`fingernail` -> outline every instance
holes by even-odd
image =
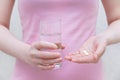
[[[64,45],[63,47],[62,45],[61,49],[65,49]]]
[[[73,62],[76,62],[76,60],[74,59],[70,60]]]

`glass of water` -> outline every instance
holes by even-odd
[[[55,20],[52,19],[48,20],[41,20],[40,23],[40,39],[43,41],[51,42],[56,44],[58,47],[58,49],[56,50],[50,50],[48,51],[53,51],[60,52],[61,54],[62,48],[61,35],[61,20],[59,19]],[[61,63],[56,63],[55,66],[54,70],[55,69],[59,69],[61,65]]]

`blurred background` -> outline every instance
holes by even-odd
[[[108,46],[106,51],[103,57],[102,58],[103,62],[103,66],[104,70],[105,80],[120,80],[120,61],[119,63],[120,57],[120,44],[116,44],[114,45]],[[15,60],[16,59],[12,57],[3,53],[4,52],[0,52],[0,80],[10,80],[10,77],[14,68]],[[18,10],[18,1],[16,0],[15,6],[13,12],[11,22],[11,24],[12,28],[11,26],[10,30],[14,36],[15,36],[19,39],[23,38],[22,37],[22,32],[20,22]],[[101,2],[100,1],[100,5],[98,17],[97,26],[96,30],[97,34],[103,31],[107,28],[107,24],[104,10]]]

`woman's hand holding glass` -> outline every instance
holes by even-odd
[[[50,50],[54,50],[58,49],[57,45],[56,45],[53,43],[41,41],[40,42],[36,42],[32,44],[27,54],[24,54],[23,57],[22,57],[25,62],[33,66],[38,67],[45,70],[53,69],[55,67],[55,63],[60,63],[62,61],[61,54],[61,53],[56,52],[52,52],[44,51],[44,49]]]

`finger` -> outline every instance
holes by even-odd
[[[98,57],[99,58],[102,56],[105,51],[106,45],[107,44],[99,44],[97,47],[96,51],[95,52],[95,53]]]
[[[70,57],[75,54],[73,53],[69,53],[66,57],[65,55],[65,59],[71,61],[72,58]]]
[[[82,48],[81,48],[78,54],[75,54],[71,56],[73,62],[82,63],[87,63],[96,61],[96,59],[97,57],[92,54],[94,53],[89,52]],[[96,57],[96,58],[95,59],[95,57]]]
[[[81,63],[96,63],[97,62],[93,55],[88,55],[90,56],[79,57],[81,56],[73,56],[72,58],[72,62]]]
[[[58,48],[57,45],[56,45],[53,43],[42,41],[34,43],[33,44],[32,46],[38,49],[57,49]]]
[[[72,59],[71,56],[65,56],[65,59],[69,61],[73,60]]]
[[[58,49],[65,49],[65,45],[64,47],[61,43],[55,43]]]
[[[38,64],[36,65],[40,64],[44,65],[47,64],[51,64],[60,63],[62,60],[62,58],[58,58],[56,59],[47,60],[43,59],[36,59],[34,60],[35,64]]]
[[[65,55],[65,59],[71,61],[72,60],[72,56],[73,56],[77,55],[82,56],[78,50],[77,52],[73,53],[69,53],[66,57]]]
[[[50,59],[60,58],[61,57],[60,53],[54,52],[50,52],[40,51],[36,51],[30,55],[35,58]]]
[[[43,70],[50,70],[54,68],[56,66],[54,65],[47,65],[49,66],[41,65],[37,65],[37,67],[42,69]]]

